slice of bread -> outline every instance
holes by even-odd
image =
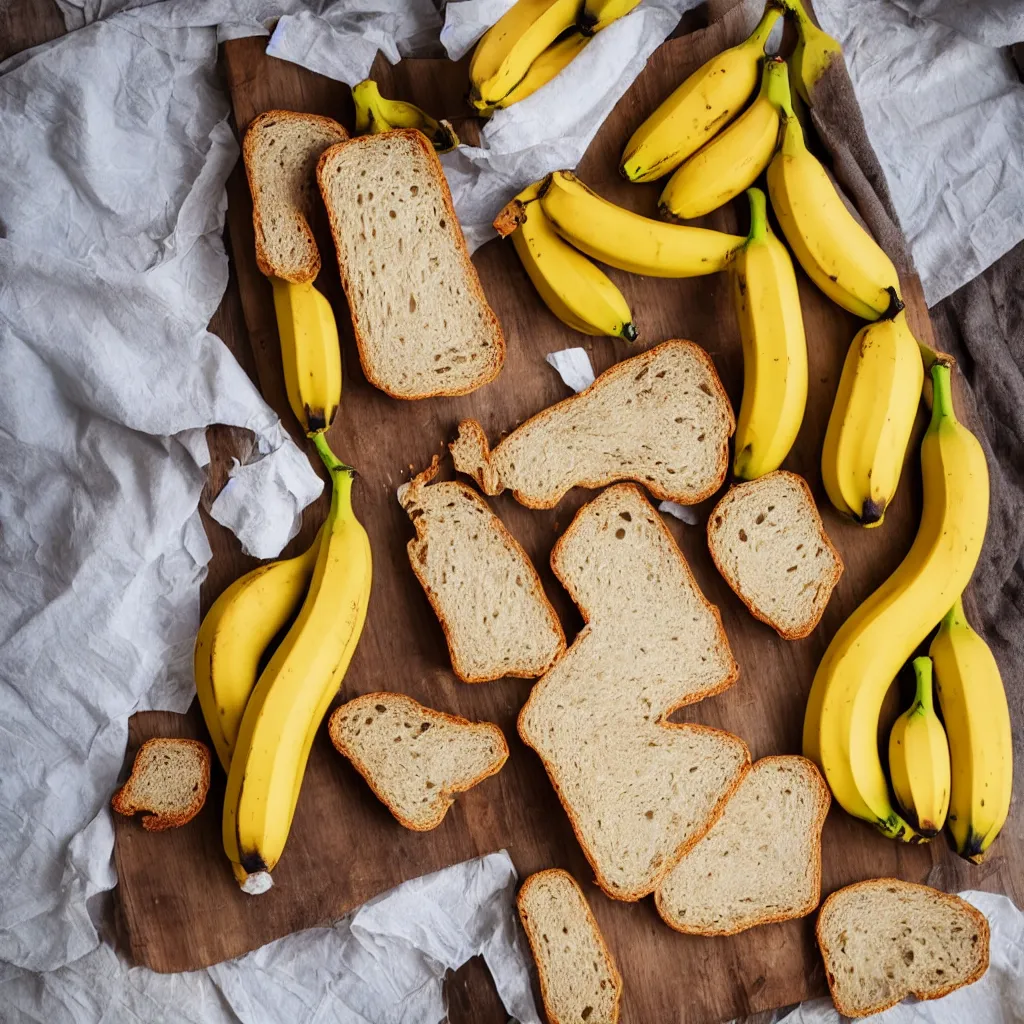
[[[327,117],[273,109],[256,117],[246,132],[242,148],[244,164],[253,201],[253,218],[258,266],[265,275],[297,283],[312,282],[320,271],[321,259],[309,223],[317,196],[316,167],[321,154],[331,146],[348,139],[348,134],[341,125]]]
[[[491,451],[482,427],[474,420],[463,421],[451,450],[458,470],[472,476],[486,493],[493,496],[511,488],[517,501],[531,508],[552,508],[572,487],[598,488],[617,481],[632,480],[644,485],[656,498],[692,505],[712,495],[723,484],[728,466],[728,440],[736,428],[733,411],[709,355],[693,342],[674,339],[613,366],[585,390],[541,412],[519,426]]]
[[[665,922],[682,933],[705,935],[731,935],[758,925],[805,916],[817,907],[820,897],[821,857],[821,832],[831,799],[828,787],[814,763],[800,756],[774,756],[761,759],[748,771],[712,829],[669,871],[656,893],[656,908]]]
[[[809,488],[801,476],[780,470],[730,488],[711,513],[707,528],[710,552],[719,572],[755,617],[773,627],[784,639],[804,638],[816,627],[845,566],[828,537]]]
[[[348,759],[403,827],[424,832],[440,825],[458,793],[464,792],[500,770],[510,753],[501,729],[490,722],[476,723],[423,706],[408,696],[396,693],[381,692],[364,695],[337,708],[329,720],[329,735],[336,749]]]
[[[454,671],[465,683],[484,682],[508,676],[535,677],[544,673],[565,650],[565,637],[559,620],[544,591],[539,576],[524,550],[474,489],[458,481],[428,485],[438,469],[436,456],[429,468],[399,490],[399,500],[413,522],[418,536],[408,544],[410,563],[440,621],[447,640]]]
[[[337,251],[342,284],[348,300],[364,373],[371,383],[393,397],[409,399],[466,394],[496,378],[506,355],[502,329],[484,294],[458,222],[440,161],[426,137],[417,130],[400,129],[354,139],[331,148],[321,157],[317,172]]]
[[[211,760],[209,750],[201,741],[177,738],[154,738],[143,743],[136,755],[130,777],[112,798],[112,808],[120,814],[130,816],[140,811],[150,812],[142,817],[142,826],[149,831],[160,831],[186,824],[202,809],[209,789]]]
[[[890,878],[867,880],[836,891],[824,902],[817,923],[816,933],[833,1001],[838,1012],[850,1017],[861,1017],[884,1011],[911,994],[922,1000],[939,998],[982,977],[989,965],[989,926],[984,914],[963,900],[926,886]]]
[[[700,591],[683,556],[661,518],[635,485],[620,483],[583,506],[552,552],[551,565],[588,623],[569,649],[534,687],[517,721],[522,739],[540,755],[600,885],[611,897],[636,901],[654,890],[674,861],[708,832],[749,765],[749,752],[741,739],[719,729],[665,721],[672,710],[728,688],[739,675],[718,613]]]
[[[622,980],[581,888],[568,872],[558,869],[549,869],[528,876],[517,895],[517,907],[537,968],[545,1011],[551,1024],[613,1024],[618,1021]]]

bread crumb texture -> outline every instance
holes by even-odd
[[[129,816],[141,811],[149,812],[142,817],[142,826],[152,832],[183,825],[195,817],[204,805],[210,782],[210,752],[204,744],[195,740],[175,738],[154,738],[143,743],[136,755],[130,777],[112,798],[112,806],[118,813]]]

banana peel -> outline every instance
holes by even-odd
[[[800,0],[782,0],[787,12],[795,21],[798,32],[798,40],[791,58],[794,85],[802,100],[812,106],[811,94],[815,86],[833,62],[842,59],[842,49],[839,42],[816,25],[811,19]]]
[[[381,95],[377,83],[371,79],[366,79],[351,89],[356,112],[355,130],[357,134],[378,134],[396,128],[412,128],[421,131],[429,140],[438,154],[448,153],[458,147],[460,141],[451,124],[446,120],[437,120],[415,105],[406,101],[387,99]]]

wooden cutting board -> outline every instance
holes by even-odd
[[[422,835],[397,824],[321,731],[307,771],[290,839],[271,892],[256,899],[239,892],[222,852],[219,833],[223,778],[218,769],[206,808],[190,826],[153,836],[131,821],[118,819],[116,850],[122,920],[135,961],[164,972],[194,969],[233,957],[290,932],[329,921],[405,880],[489,851],[508,849],[521,876],[551,866],[566,867],[581,881],[626,980],[622,1019],[630,1024],[718,1021],[824,994],[825,979],[813,946],[813,918],[764,927],[730,938],[683,937],[661,924],[650,899],[630,905],[603,897],[538,760],[518,739],[514,720],[532,684],[518,679],[468,687],[454,679],[439,625],[409,567],[405,547],[414,530],[395,499],[395,488],[442,450],[460,418],[477,417],[492,439],[568,393],[543,356],[553,350],[583,345],[597,370],[668,338],[693,338],[710,352],[736,408],[742,391],[740,338],[725,275],[669,282],[611,272],[629,301],[642,334],[638,345],[584,337],[564,327],[541,304],[509,244],[493,240],[473,257],[486,292],[508,335],[508,359],[497,381],[464,398],[399,403],[366,384],[358,361],[329,236],[319,227],[323,268],[318,283],[334,306],[342,336],[345,385],[341,413],[330,433],[331,446],[361,472],[354,491],[356,512],[369,531],[376,565],[368,621],[339,700],[379,689],[398,689],[433,707],[500,724],[512,753],[502,772],[459,799],[439,829]],[[820,447],[844,356],[859,323],[823,297],[798,271],[809,349],[811,393],[800,438],[785,465],[809,479],[847,568],[817,631],[804,641],[789,643],[753,619],[717,574],[707,552],[704,529],[667,519],[706,596],[719,607],[742,674],[736,686],[673,717],[730,729],[745,738],[754,756],[799,752],[804,703],[818,661],[839,624],[900,562],[915,532],[921,496],[915,453],[883,527],[869,532],[838,519],[823,496],[819,467]],[[1003,891],[1024,903],[1022,848],[1005,837],[986,866],[973,867],[955,857],[942,839],[918,848],[892,842],[834,808],[824,830],[823,891],[876,875]],[[656,104],[705,59],[737,40],[730,18],[665,43],[606,121],[578,170],[586,182],[617,203],[653,215],[659,187],[628,185],[617,176],[617,163],[624,141]],[[230,182],[228,222],[244,326],[230,294],[219,326],[265,395],[300,440],[285,397],[270,286],[255,267],[250,197],[240,167]],[[352,127],[348,88],[264,54],[264,39],[228,42],[223,56],[240,134],[257,113],[274,107],[327,114]],[[406,98],[454,121],[468,136],[465,63],[408,59],[393,69],[380,60],[375,70],[385,94]],[[577,490],[551,511],[531,512],[504,495],[490,504],[531,554],[571,638],[581,625],[580,616],[547,567],[552,544],[590,494]],[[225,586],[252,565],[226,531],[207,521],[215,554],[203,593],[204,610]],[[206,735],[195,705],[190,715],[143,714],[133,718],[127,763],[143,740],[154,735]],[[912,327],[925,340],[932,334],[918,282],[904,282]],[[747,212],[735,203],[705,219],[707,226],[743,234]],[[325,514],[326,498],[309,508],[289,554],[308,545]],[[218,431],[211,440],[220,483],[227,456],[239,450],[240,432]],[[713,502],[698,507],[703,522]]]

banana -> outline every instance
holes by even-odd
[[[842,50],[839,42],[816,26],[806,12],[800,0],[782,0],[797,22],[798,38],[792,56],[795,86],[804,103],[811,104],[810,94],[814,86],[834,60],[842,60]]]
[[[693,219],[715,210],[751,186],[768,165],[776,148],[781,118],[781,106],[789,94],[787,63],[779,57],[765,61],[760,91],[754,102],[739,118],[708,142],[673,173],[659,198],[659,211],[670,218]]]
[[[225,796],[222,835],[225,850],[244,889],[252,894],[264,891],[272,884],[269,875],[283,853],[313,738],[340,685],[362,631],[368,603],[372,573],[371,550],[366,532],[353,514],[351,496],[354,471],[335,458],[321,432],[313,440],[332,478],[333,492],[330,514],[323,526],[310,588],[296,619],[257,682],[244,713],[229,771]]]
[[[577,23],[579,31],[587,35],[592,35],[606,27],[614,21],[628,14],[638,6],[640,0],[586,0],[579,15]]]
[[[724,270],[735,251],[745,242],[743,238],[706,229],[671,224],[644,217],[604,200],[568,171],[555,171],[546,181],[541,190],[540,207],[559,235],[585,254],[608,265],[637,274],[667,278],[700,276]]]
[[[577,31],[572,33],[550,46],[534,60],[526,74],[512,90],[495,105],[499,108],[505,108],[525,99],[555,78],[582,50],[589,41],[589,37]]]
[[[950,800],[950,751],[945,731],[934,709],[932,696],[933,684],[932,660],[928,657],[917,657],[912,664],[916,680],[916,694],[912,706],[898,717],[890,733],[888,751],[890,776],[897,802],[905,817],[923,837],[932,838],[940,832],[945,822]]]
[[[989,489],[985,456],[976,438],[956,420],[953,407],[949,367],[936,362],[931,371],[934,389],[932,419],[921,446],[923,481],[923,515],[914,543],[899,567],[844,623],[827,649],[812,683],[804,723],[803,746],[805,755],[822,767],[835,798],[850,814],[870,822],[889,837],[918,842],[922,838],[892,806],[878,751],[877,730],[883,698],[900,668],[937,623],[970,579],[981,549],[987,520]]]
[[[751,227],[746,243],[736,255],[732,265],[733,298],[740,326],[744,366],[744,386],[735,440],[734,475],[740,479],[754,479],[778,468],[794,443],[803,419],[808,389],[807,347],[795,272],[787,250],[767,226],[765,195],[760,189],[752,188],[747,193],[750,205]]]
[[[280,339],[287,396],[293,412],[307,434],[324,430],[331,425],[341,399],[342,379],[340,348],[336,324],[329,301],[310,283],[298,284],[271,277],[278,330]]]
[[[208,611],[199,629],[194,650],[194,673],[200,705],[214,746],[223,767],[227,772],[245,707],[257,680],[259,662],[270,643],[299,607],[307,590],[317,556],[317,542],[308,550],[295,558],[262,564],[236,581],[221,594]]]
[[[943,619],[929,650],[935,669],[937,694],[948,736],[952,766],[952,783],[948,825],[958,854],[975,863],[980,863],[1005,822],[1010,805],[1013,777],[1013,743],[1006,695],[997,663],[985,641],[971,628],[959,597]]]
[[[574,27],[582,0],[519,0],[484,34],[474,50],[469,67],[471,103],[482,111],[492,108],[505,98],[528,72],[531,65],[562,33]]]
[[[381,96],[377,83],[370,78],[352,87],[352,96],[355,106],[355,130],[357,134],[377,134],[397,128],[408,128],[417,129],[425,135],[438,153],[446,153],[458,147],[460,141],[450,123],[446,120],[438,121],[415,105],[405,101],[387,99]]]
[[[769,0],[760,22],[747,40],[713,57],[685,80],[639,127],[626,145],[620,164],[620,173],[632,182],[649,182],[669,174],[740,113],[757,86],[760,62],[764,55],[765,43],[782,10],[780,0]]]
[[[862,328],[853,340],[844,363],[839,386],[826,431],[821,462],[825,490],[836,509],[867,527],[878,526],[896,491],[913,428],[922,391],[924,372],[920,349],[907,324],[903,311],[891,319],[877,321]]]

